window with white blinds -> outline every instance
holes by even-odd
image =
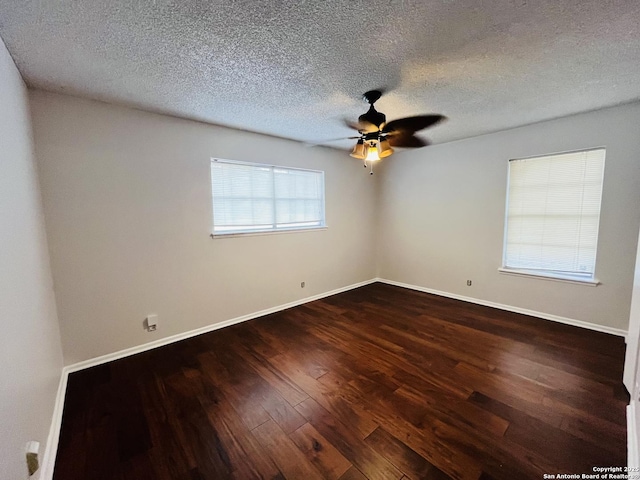
[[[589,150],[509,161],[509,176],[503,269],[573,280],[590,281],[594,278],[605,156],[605,148]]]
[[[211,161],[211,173],[213,200],[213,235],[284,231],[325,227],[324,190],[324,172],[216,159]]]

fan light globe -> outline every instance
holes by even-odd
[[[380,157],[378,153],[378,148],[376,144],[372,142],[372,143],[367,146],[367,154],[365,160],[366,161],[375,161],[380,160]]]
[[[354,146],[353,150],[350,154],[350,157],[351,156],[358,159],[365,159],[366,153],[364,143],[362,139],[359,139],[355,146]]]
[[[378,146],[378,154],[380,158],[385,158],[389,156],[394,153],[394,149],[390,146],[389,141],[385,138],[383,138],[379,141]]]

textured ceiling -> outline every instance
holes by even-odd
[[[455,1],[369,0],[290,1],[44,0],[0,0],[0,34],[29,86],[305,141],[317,141],[352,134],[340,121],[343,117],[354,119],[367,109],[359,96],[368,89],[386,87],[390,91],[375,105],[390,118],[426,113],[444,113],[450,120],[427,132],[433,142],[448,141],[640,99],[640,1],[577,0]]]

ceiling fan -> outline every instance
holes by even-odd
[[[358,122],[344,121],[347,126],[358,131],[359,136],[347,137],[353,139],[358,139],[355,146],[350,154],[352,157],[364,160],[364,166],[367,167],[367,161],[371,166],[371,174],[373,174],[373,166],[372,162],[390,156],[395,150],[391,147],[417,148],[429,145],[428,141],[415,135],[416,132],[446,120],[445,116],[437,114],[415,116],[397,119],[386,123],[386,116],[375,109],[374,104],[384,93],[379,90],[371,90],[363,94],[363,99],[370,104],[369,110],[358,117]]]

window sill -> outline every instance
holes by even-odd
[[[258,236],[280,234],[300,233],[314,231],[318,231],[327,230],[328,228],[326,225],[321,227],[314,227],[306,228],[290,229],[270,230],[264,231],[246,232],[224,233],[213,233],[209,235],[213,239],[229,238],[251,236]]]
[[[520,270],[504,268],[499,268],[498,271],[502,274],[537,278],[545,280],[555,281],[595,287],[601,284],[597,279],[582,279],[574,277],[568,277],[557,276],[549,274],[545,274],[528,270]]]

